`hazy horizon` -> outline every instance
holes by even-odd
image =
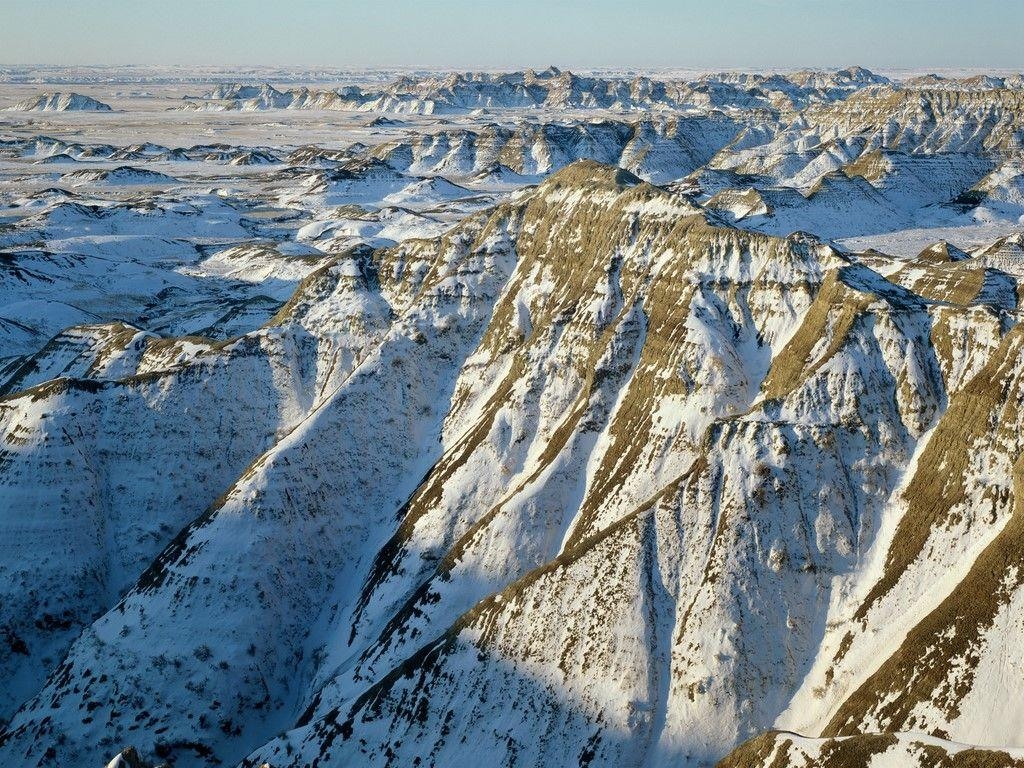
[[[551,63],[570,69],[630,68],[695,70],[833,68],[858,65],[878,70],[1021,70],[1024,58],[1014,33],[1024,27],[1024,5],[1011,0],[976,0],[970,4],[945,0],[725,0],[710,5],[692,0],[639,0],[628,5],[608,0],[522,0],[514,4],[473,0],[397,0],[387,5],[352,1],[300,0],[286,5],[268,0],[181,0],[173,4],[111,0],[86,2],[0,0],[5,25],[0,37],[4,66],[105,66],[306,67],[378,69],[432,68],[450,70],[539,68]]]

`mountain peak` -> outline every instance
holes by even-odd
[[[622,168],[600,163],[589,159],[581,159],[570,164],[550,175],[548,179],[544,182],[543,187],[551,187],[555,188],[569,186],[583,189],[592,188],[617,188],[622,189],[636,186],[642,183],[641,179],[634,174]]]

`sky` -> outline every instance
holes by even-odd
[[[553,64],[563,68],[776,68],[865,66],[878,69],[985,68],[1024,71],[1024,0],[265,0],[0,0],[0,64],[104,64],[327,67],[540,68]]]

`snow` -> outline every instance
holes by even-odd
[[[126,744],[176,764],[375,765],[496,763],[709,766],[747,738],[772,728],[797,730],[792,755],[821,753],[819,735],[864,685],[878,693],[850,726],[899,734],[872,765],[899,764],[923,741],[955,752],[957,743],[1024,749],[1015,697],[1024,675],[1012,652],[1022,643],[1020,563],[1009,563],[970,659],[941,644],[970,626],[948,628],[905,657],[899,648],[984,566],[987,551],[1016,532],[1014,492],[1021,433],[1018,283],[1022,277],[1018,81],[943,79],[896,84],[865,70],[774,73],[351,73],[351,82],[278,69],[229,74],[203,69],[175,83],[159,68],[133,69],[107,82],[83,67],[83,89],[113,110],[90,112],[72,98],[61,112],[6,113],[0,146],[0,549],[0,763],[100,765]],[[911,693],[886,690],[875,673],[936,653],[959,710],[938,687],[897,718],[877,707]],[[907,495],[923,483],[943,494],[955,481],[964,495],[921,512]],[[1,104],[37,93],[20,83],[53,71],[11,68]],[[893,576],[892,553],[912,545],[920,522],[920,545]],[[946,442],[953,447],[942,467],[926,459]]]
[[[111,111],[110,106],[93,98],[72,92],[65,93],[57,92],[40,94],[36,99],[28,99],[7,108],[7,111],[34,112],[97,111]]]

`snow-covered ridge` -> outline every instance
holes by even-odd
[[[836,100],[861,87],[884,84],[890,81],[859,67],[835,72],[802,72],[789,75],[744,75],[733,73],[706,75],[691,81],[660,80],[645,76],[618,78],[578,75],[552,67],[546,70],[497,74],[482,72],[453,73],[443,77],[401,77],[378,89],[353,86],[335,90],[312,90],[305,88],[280,91],[269,85],[223,84],[201,96],[187,99],[182,109],[216,110],[307,109],[357,110],[425,114],[457,113],[480,109],[587,109],[636,110],[734,106],[771,108],[779,106],[799,108],[811,102]]]
[[[54,340],[25,366],[0,407],[8,446],[0,490],[13,519],[34,519],[43,528],[9,529],[12,588],[3,601],[16,648],[3,659],[12,679],[37,682],[0,737],[0,756],[39,755],[77,766],[132,742],[144,756],[200,765],[472,764],[481,752],[539,767],[573,754],[592,764],[702,765],[722,757],[747,736],[803,717],[799,730],[941,729],[953,740],[979,744],[983,726],[1012,747],[1015,715],[991,708],[982,692],[998,690],[1000,701],[1018,678],[993,676],[1006,635],[991,622],[1019,599],[1015,580],[988,591],[994,541],[1016,541],[1009,466],[1024,428],[1013,427],[1022,374],[1015,278],[947,245],[910,260],[844,253],[808,234],[780,237],[725,226],[696,202],[594,161],[573,162],[535,188],[466,218],[446,234],[287,266],[307,272],[292,297],[261,328],[224,340],[157,337],[125,324],[85,327]],[[974,674],[954,662],[950,672],[966,694],[951,710],[940,693],[945,680],[916,675],[916,655],[895,650],[956,618],[946,589],[991,597],[973,602],[975,640],[934,646],[952,659],[980,657]],[[194,270],[255,283],[282,274],[287,255],[266,246],[219,250]],[[336,168],[318,183],[351,184],[366,172],[380,182],[396,172],[380,162]],[[75,541],[74,555],[23,561],[14,554],[42,544]],[[908,710],[886,715],[887,680],[908,679]],[[857,170],[874,180],[887,174],[889,157],[873,158]],[[935,483],[952,461],[965,461],[961,484]],[[64,658],[57,673],[43,682],[41,652]],[[888,629],[895,614],[915,625],[905,640]],[[46,600],[53,622],[34,625],[37,600]],[[38,585],[36,599],[22,596],[21,582]],[[987,430],[993,412],[1011,427]]]
[[[1014,764],[1023,748],[1019,697],[1024,524],[1020,504],[1024,381],[1022,101],[1012,78],[891,84],[858,70],[649,78],[560,72],[415,76],[315,93],[457,104],[434,114],[167,113],[170,96],[116,94],[118,115],[9,116],[0,139],[0,764],[93,765],[390,766],[566,765],[705,768],[721,759],[744,765]],[[243,82],[210,90],[204,105],[275,104],[292,92]],[[605,98],[660,104],[681,94],[680,106],[611,115]],[[510,94],[535,93],[542,106],[496,106]]]
[[[73,92],[43,93],[36,97],[30,98],[6,108],[6,111],[58,112],[73,111],[112,111],[110,106],[91,97]]]

